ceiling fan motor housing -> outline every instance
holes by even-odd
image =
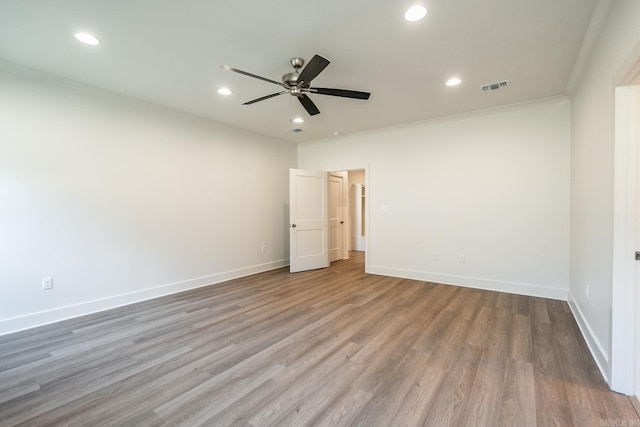
[[[296,70],[296,72],[287,73],[282,76],[282,82],[286,84],[287,85],[292,87],[297,85],[297,80],[299,76],[299,74]]]

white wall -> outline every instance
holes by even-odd
[[[595,357],[606,377],[610,373],[611,339],[613,225],[614,211],[614,89],[616,76],[632,50],[640,41],[640,2],[633,0],[616,1],[595,46],[587,66],[572,98],[571,207],[571,266],[570,303]],[[590,290],[587,299],[587,286]]]
[[[298,167],[307,169],[340,170],[369,167],[369,248],[367,268],[369,272],[562,299],[566,299],[569,280],[569,246],[570,102],[565,96],[548,99],[434,121],[423,122],[303,144],[298,146]],[[439,261],[432,260],[434,250],[439,252]],[[459,254],[465,254],[465,263],[459,263]]]
[[[296,146],[145,103],[38,74],[3,63],[0,70],[0,334],[85,313],[256,272],[288,264],[288,169],[296,164]],[[41,277],[53,277],[53,290],[41,291]],[[264,243],[268,251],[260,252]]]

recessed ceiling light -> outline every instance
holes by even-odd
[[[417,21],[425,17],[427,13],[427,9],[421,6],[414,6],[409,9],[406,12],[404,16],[407,21]]]
[[[231,90],[225,87],[219,88],[217,92],[222,95],[231,95]]]
[[[74,37],[81,42],[90,45],[96,45],[100,44],[100,40],[93,35],[88,33],[78,32],[74,33]]]
[[[302,123],[305,121],[302,118],[298,117],[291,119],[292,122],[297,123]]]
[[[456,86],[460,84],[461,83],[461,79],[457,78],[450,78],[446,83],[447,86]]]

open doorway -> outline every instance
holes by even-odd
[[[329,172],[328,196],[329,222],[329,243],[330,261],[333,262],[350,258],[353,253],[361,259],[364,259],[366,248],[366,205],[366,197],[367,193],[366,186],[366,174],[364,169],[334,172]]]
[[[367,192],[365,176],[365,169],[348,171],[349,197],[349,251],[365,252],[366,248],[365,242],[366,236],[366,198]]]
[[[357,250],[358,258],[363,261],[365,273],[368,269],[369,257],[369,222],[368,177],[367,168],[350,171],[331,172],[299,169],[290,169],[289,213],[290,269],[292,273],[328,267],[333,262],[350,258],[350,251]],[[349,219],[361,217],[356,221]],[[351,173],[351,185],[348,181]],[[354,188],[359,188],[359,194]],[[349,190],[352,185],[354,191]]]

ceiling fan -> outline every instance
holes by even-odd
[[[336,96],[357,99],[367,100],[370,96],[370,92],[365,92],[341,89],[311,87],[311,81],[329,65],[330,61],[318,55],[314,55],[307,65],[300,71],[304,64],[304,59],[297,57],[291,59],[290,62],[295,71],[283,75],[281,82],[276,81],[241,70],[225,65],[221,67],[224,69],[268,82],[278,85],[284,88],[285,90],[257,98],[242,104],[243,105],[248,105],[287,93],[296,97],[308,113],[312,116],[321,113],[306,93]]]

